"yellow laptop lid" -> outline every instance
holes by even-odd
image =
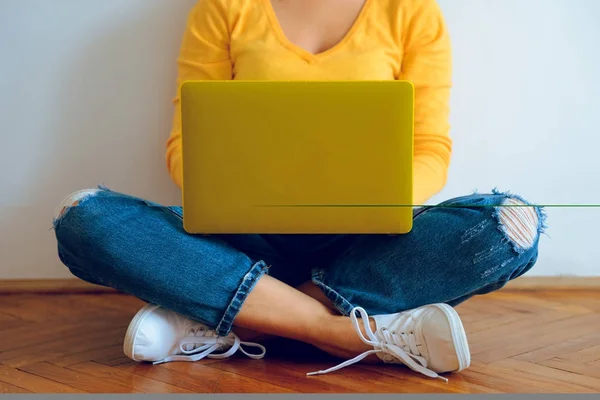
[[[183,84],[181,88],[184,228],[190,233],[216,234],[233,233],[385,233],[396,234],[409,232],[412,227],[412,192],[414,89],[408,81],[358,82],[191,81]]]

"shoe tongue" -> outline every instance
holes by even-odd
[[[395,318],[393,317],[397,314],[389,314],[385,315],[379,315],[371,316],[371,318],[375,321],[376,327],[376,331],[377,331],[383,328],[386,328],[390,330],[393,330],[397,324],[398,323],[394,324]]]
[[[395,331],[399,333],[403,331],[407,328],[407,322],[416,316],[411,314],[405,313],[395,313],[397,314],[378,315],[372,317],[376,324],[376,330],[381,330],[379,329],[385,328],[390,331]],[[408,325],[412,325],[411,320]]]

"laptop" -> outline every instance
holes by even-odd
[[[311,82],[289,81],[187,81],[180,88],[182,125],[184,230],[193,234],[402,234],[411,231],[413,216],[412,208],[414,89],[411,83],[404,81],[325,81]]]

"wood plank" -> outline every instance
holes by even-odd
[[[213,390],[213,393],[227,394],[232,393],[240,394],[245,393],[262,393],[266,394],[281,393],[295,393],[294,391],[283,387],[270,384],[238,375],[225,373],[217,383]]]
[[[0,366],[0,383],[11,384],[29,392],[38,393],[86,393],[86,392],[60,383],[13,368],[5,366]]]
[[[600,312],[600,290],[595,290],[593,291],[541,291],[535,293],[535,297],[541,300],[547,300],[561,302],[565,302],[571,304],[579,304],[596,312]]]
[[[594,310],[579,302],[565,301],[560,301],[556,299],[548,298],[541,298],[530,292],[498,291],[484,297],[491,307],[497,308],[497,307],[528,314],[533,314],[545,311],[566,312],[576,314],[592,313]],[[501,314],[505,315],[506,311]],[[582,292],[576,292],[579,294]]]
[[[428,385],[439,386],[446,385],[448,392],[467,393],[512,393],[507,388],[508,386],[506,380],[496,376],[488,377],[471,368],[460,373],[448,374],[443,375],[450,380],[447,384],[438,380],[424,380],[427,378],[421,378],[423,383]],[[400,367],[394,370],[387,368],[383,370],[384,374],[397,375],[402,373]],[[369,366],[366,368],[380,369],[380,366]]]
[[[0,353],[0,363],[14,367],[30,364],[61,357],[67,354],[79,352],[99,346],[108,346],[122,343],[125,332],[125,328],[120,327],[107,330],[89,330],[82,326],[76,325],[71,334],[61,337],[56,336],[47,338],[47,341],[10,350]]]
[[[24,320],[22,326],[18,326],[12,329],[0,331],[0,355],[3,352],[29,347],[34,343],[39,343],[40,336],[39,325]],[[50,339],[61,336],[65,339],[78,336],[91,329],[97,328],[98,329],[109,326],[104,322],[94,318],[95,320],[63,323],[59,322],[43,325],[44,335],[45,339]]]
[[[94,357],[92,361],[96,362],[103,365],[112,367],[124,364],[130,363],[132,360],[127,357],[124,353],[122,346],[117,347],[113,347],[109,348],[107,352],[101,355]]]
[[[86,374],[61,367],[56,366],[46,362],[33,364],[18,368],[22,371],[54,381],[74,388],[80,390],[91,393],[142,393],[130,387],[118,384],[109,380],[99,380],[97,377]]]
[[[541,362],[541,365],[565,371],[596,378],[600,378],[600,363],[597,365],[584,364],[580,364],[575,362],[567,361],[560,359],[555,358]]]
[[[0,382],[0,394],[21,394],[32,393],[29,391],[24,389],[4,382]]]
[[[96,361],[96,362],[108,359],[111,360],[123,354],[123,347],[122,340],[117,344],[109,345],[75,352],[75,351],[52,358],[52,364],[63,367],[68,367],[68,366],[82,363],[86,361]]]
[[[463,371],[468,380],[475,377],[484,385],[499,390],[505,393],[595,393],[595,390],[566,381],[558,381],[550,377],[537,375],[529,371],[523,371],[494,364],[485,364],[473,361],[471,370]]]
[[[350,366],[339,372],[330,374],[310,377],[305,376],[307,372],[325,369],[334,365],[329,362],[306,362],[295,360],[282,360],[278,359],[256,360],[238,358],[225,362],[211,364],[211,367],[250,377],[267,383],[281,385],[297,392],[306,393],[446,393],[451,392],[445,385],[437,386],[425,384],[425,379],[420,376],[415,380],[404,379],[408,375],[418,376],[412,371],[403,368],[404,375],[394,376],[378,373],[373,373],[358,366]]]
[[[531,314],[517,313],[508,313],[503,315],[490,317],[480,318],[476,320],[471,321],[467,324],[463,319],[463,323],[466,331],[469,336],[477,332],[486,332],[491,329],[499,327],[511,323],[525,319],[531,318]]]
[[[531,327],[526,337],[521,332],[517,337],[511,335],[512,342],[507,342],[504,338],[502,346],[493,346],[493,348],[481,352],[473,353],[476,359],[483,362],[490,362],[499,360],[528,352],[568,340],[576,331],[578,335],[587,335],[598,331],[598,315],[592,314],[586,314],[562,320],[548,323],[539,327]]]
[[[3,299],[13,300],[2,302],[0,308],[3,313],[24,320],[35,322],[43,322],[50,319],[54,320],[79,317],[84,318],[89,317],[89,308],[86,303],[85,295],[46,295],[42,297],[44,301],[40,301],[40,297],[35,295],[29,295],[25,296],[3,296]],[[107,317],[121,315],[120,311],[104,304],[99,304],[102,308],[103,314]],[[127,301],[129,296],[116,295],[118,296],[106,295],[106,298],[101,300],[109,299],[114,296],[122,301]],[[105,296],[98,296],[101,298]]]
[[[181,370],[170,368],[165,364],[157,365],[153,365],[149,363],[139,363],[131,361],[129,362],[117,365],[111,368],[123,370],[136,375],[149,378],[188,389],[196,393],[214,393],[214,390],[221,378],[220,374],[215,374],[213,370],[208,370],[208,373],[203,373],[203,361],[194,364],[195,371]],[[245,382],[242,380],[239,385],[245,387]]]
[[[101,381],[109,381],[140,392],[147,393],[193,393],[192,391],[165,382],[134,374],[122,369],[113,368],[93,362],[86,362],[66,367],[71,370],[95,377]]]
[[[11,315],[5,314],[0,312],[0,331],[6,330],[19,327],[23,325],[23,320],[20,318]]]
[[[225,370],[214,368],[214,366],[226,364],[234,360],[225,360],[207,364],[199,363],[186,363],[188,362],[161,364],[153,369],[151,367],[146,369],[146,374],[159,374],[163,379],[169,374],[158,370],[163,369],[169,371],[174,379],[185,376],[185,380],[188,384],[195,379],[197,382],[202,380],[211,388],[207,391],[198,390],[199,393],[293,393],[294,391],[286,386],[284,382],[267,382],[250,377],[248,373],[240,374],[231,373]],[[140,364],[134,368],[139,370],[143,368]]]
[[[527,333],[527,337],[532,337],[532,333],[549,324],[571,319],[573,315],[569,313],[558,313],[551,312],[532,315],[530,318],[516,321],[508,324],[505,324],[485,330],[468,334],[468,338],[472,353],[475,354],[492,349],[509,345],[519,340]]]
[[[569,354],[566,354],[558,358],[568,361],[586,364],[591,363],[597,360],[600,360],[600,344],[596,344],[587,348],[584,348]]]
[[[124,333],[130,321],[129,315],[108,318],[100,317],[96,314],[91,313],[88,317],[84,318],[76,317],[72,319],[66,319],[59,318],[51,323],[42,324],[42,325],[24,321],[22,326],[18,326],[14,328],[0,331],[0,352],[15,350],[25,348],[30,348],[34,345],[40,344],[44,345],[54,341],[65,342],[69,340],[85,340],[85,335],[94,335],[98,333],[102,334],[109,330],[115,330],[119,329]],[[45,342],[40,343],[40,328],[43,328],[43,333]]]
[[[575,337],[571,337],[566,340],[536,349],[513,357],[514,360],[525,361],[532,363],[538,363],[553,358],[561,358],[573,352],[588,348],[596,343],[600,343],[600,331],[587,335]]]
[[[370,371],[374,374],[382,374],[391,376],[396,378],[401,382],[407,381],[421,385],[431,386],[447,393],[467,393],[471,394],[486,393],[486,394],[501,393],[500,391],[474,382],[467,379],[463,372],[457,373],[443,374],[443,376],[449,380],[447,383],[438,379],[427,378],[422,375],[412,371],[405,367],[400,365],[371,365],[361,364],[359,368]]]
[[[525,373],[531,373],[540,376],[559,381],[562,381],[581,386],[594,391],[600,392],[600,379],[569,372],[533,363],[509,358],[493,363],[492,365]]]

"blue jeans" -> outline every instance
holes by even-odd
[[[110,287],[172,310],[212,327],[221,335],[227,335],[246,298],[262,275],[266,273],[292,286],[296,286],[310,280],[320,288],[342,314],[348,315],[355,306],[362,306],[371,315],[394,313],[433,303],[443,302],[454,306],[473,296],[494,291],[528,271],[536,262],[539,238],[544,228],[544,214],[540,208],[528,207],[535,217],[534,236],[528,245],[512,239],[499,215],[499,207],[508,199],[526,202],[517,196],[497,192],[465,196],[441,203],[447,207],[426,207],[414,210],[414,229],[407,235],[229,235],[208,236],[187,234],[182,227],[182,208],[163,206],[101,187],[99,192],[80,201],[77,206],[67,208],[54,222],[59,257],[75,276],[89,282]]]

